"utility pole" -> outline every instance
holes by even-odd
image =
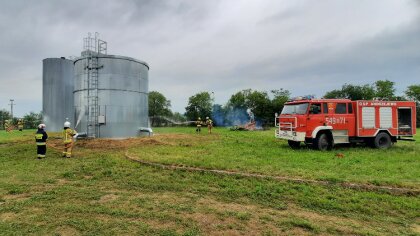
[[[14,99],[10,99],[10,104],[7,104],[11,106],[11,113],[12,119],[13,121],[13,116],[14,118],[13,113],[13,106],[17,104],[14,103]]]

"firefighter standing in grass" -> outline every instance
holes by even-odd
[[[64,149],[62,156],[64,157],[71,158],[73,146],[74,144],[74,137],[77,136],[77,132],[76,131],[71,129],[70,126],[71,125],[70,122],[66,121],[64,124],[64,128],[62,132],[63,137]]]
[[[10,128],[9,130],[10,126],[9,120],[5,120],[4,123],[4,128],[6,132],[10,132]]]
[[[201,128],[202,122],[200,117],[197,118],[199,119],[195,122],[196,124],[196,133],[201,133]]]
[[[35,139],[37,146],[37,158],[40,159],[45,158],[46,154],[46,142],[48,138],[48,136],[44,129],[46,128],[45,124],[40,124],[38,127],[38,129],[35,135]]]
[[[211,134],[212,133],[213,121],[208,117],[206,117],[206,124],[208,129],[208,133]]]
[[[18,125],[18,129],[19,131],[23,131],[24,124],[23,119],[19,119],[17,125]]]

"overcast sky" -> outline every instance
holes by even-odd
[[[99,32],[101,38],[108,42],[108,54],[128,56],[145,61],[150,65],[149,78],[149,89],[161,92],[171,101],[173,110],[183,113],[189,97],[200,91],[214,92],[216,103],[224,104],[233,93],[243,89],[269,90],[283,88],[290,90],[293,95],[314,94],[321,97],[326,91],[338,88],[345,83],[360,84],[371,83],[380,79],[387,79],[396,82],[397,92],[401,95],[408,85],[420,83],[420,2],[412,0],[321,0],[303,1],[297,0],[192,0],[188,1],[176,0],[161,1],[157,0],[72,1],[44,0],[31,1],[15,0],[0,0],[0,109],[9,109],[9,99],[14,97],[16,104],[15,115],[20,116],[31,111],[39,112],[42,108],[42,60],[49,57],[78,56],[82,48],[82,39],[90,32]]]

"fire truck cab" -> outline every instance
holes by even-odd
[[[289,147],[298,148],[301,143],[312,145],[315,149],[324,150],[330,150],[335,144],[356,143],[360,143],[364,142],[376,148],[389,148],[391,145],[404,137],[413,137],[416,132],[416,106],[415,102],[409,101],[388,101],[374,100],[366,101],[362,100],[356,101],[352,101],[348,99],[301,99],[286,103],[280,115],[276,114],[275,120],[276,128],[275,137],[288,140]]]

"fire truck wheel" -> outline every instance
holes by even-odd
[[[292,149],[296,149],[300,148],[300,142],[296,141],[288,140],[288,144]]]
[[[390,147],[392,143],[391,138],[387,133],[383,132],[381,132],[375,137],[374,142],[374,146],[377,148],[382,149],[386,149]]]
[[[326,133],[322,133],[317,136],[317,137],[314,141],[313,146],[314,144],[314,148],[315,148],[322,151],[331,150],[332,146],[331,140],[329,138]]]

